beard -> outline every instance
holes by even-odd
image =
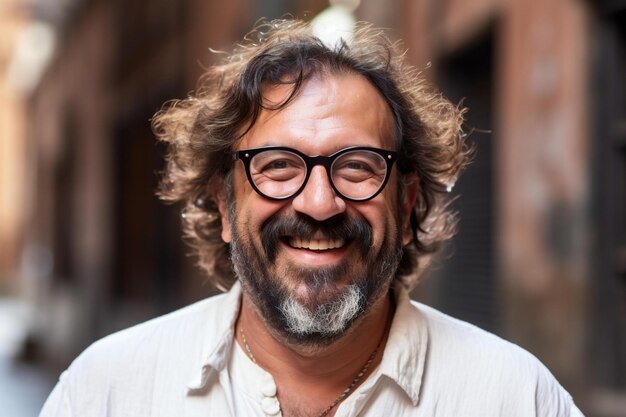
[[[233,267],[244,291],[270,330],[286,342],[306,347],[324,347],[339,339],[371,310],[372,306],[386,294],[394,277],[402,255],[402,244],[399,230],[393,235],[386,234],[379,249],[372,248],[372,228],[363,218],[350,218],[345,213],[320,222],[300,213],[288,214],[278,213],[264,222],[260,234],[260,247],[256,247],[250,238],[252,231],[247,232],[248,240],[244,240],[237,229],[236,210],[231,202],[230,213],[232,238],[230,247]],[[308,239],[320,232],[326,239],[344,239],[352,253],[337,264],[317,267],[305,267],[291,263],[278,267],[276,262],[280,251],[280,241],[285,242],[286,237],[299,237]],[[306,290],[297,293],[288,285],[289,281],[296,282]]]

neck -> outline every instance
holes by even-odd
[[[292,386],[300,390],[309,389],[328,392],[317,392],[317,394],[332,400],[337,393],[343,391],[361,370],[377,347],[380,346],[368,371],[368,375],[380,363],[387,335],[388,323],[393,313],[389,296],[382,297],[372,308],[370,312],[356,323],[342,338],[328,346],[315,348],[286,343],[274,332],[269,329],[244,293],[240,313],[236,327],[237,340],[245,351],[240,335],[243,328],[248,345],[258,365],[273,375],[279,388]],[[366,380],[366,375],[361,381]]]

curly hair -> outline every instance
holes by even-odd
[[[253,126],[263,109],[276,110],[289,105],[309,78],[334,73],[352,73],[364,76],[379,92],[389,105],[394,118],[396,144],[399,151],[398,169],[400,193],[404,192],[404,179],[414,174],[419,182],[419,193],[416,204],[411,213],[412,242],[405,246],[396,279],[411,290],[417,284],[420,274],[440,245],[454,234],[456,217],[448,208],[447,192],[468,161],[468,151],[461,128],[465,109],[457,107],[432,88],[421,73],[407,63],[398,43],[392,43],[382,31],[365,24],[358,24],[350,40],[329,47],[316,37],[309,23],[295,20],[273,20],[259,24],[223,63],[210,67],[200,79],[197,91],[186,99],[169,103],[153,117],[152,126],[158,139],[168,143],[167,163],[158,194],[165,201],[186,203],[182,216],[184,235],[198,257],[200,266],[205,270],[216,287],[225,291],[236,280],[229,255],[229,246],[220,239],[221,223],[218,207],[211,197],[216,194],[215,187],[229,184],[233,161],[230,155],[243,135]],[[263,100],[262,93],[264,86],[290,83],[292,91],[286,100],[269,108]]]

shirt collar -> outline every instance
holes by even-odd
[[[187,386],[190,392],[201,390],[205,387],[210,377],[213,372],[219,372],[226,367],[234,338],[235,324],[239,312],[241,300],[241,287],[239,281],[236,281],[232,287],[226,294],[222,295],[221,303],[219,307],[210,309],[210,311],[207,315],[206,334],[204,341],[204,346],[201,358],[201,363],[198,370],[192,376]]]
[[[382,361],[379,367],[381,374],[388,377],[404,390],[411,400],[413,405],[417,405],[424,372],[428,341],[427,327],[423,317],[416,306],[412,304],[407,290],[403,287],[398,285],[395,290],[396,308],[395,313],[391,326]],[[238,280],[227,294],[223,295],[220,308],[213,308],[207,318],[207,334],[205,340],[200,369],[194,374],[187,386],[190,392],[201,390],[205,387],[212,373],[219,372],[226,367],[234,338],[235,323],[238,315],[241,301],[241,287]]]
[[[411,303],[408,291],[402,285],[397,285],[395,290],[396,310],[391,326],[382,361],[379,368],[381,374],[388,377],[404,390],[415,407],[418,403],[420,390],[424,374],[428,343],[428,333],[426,324],[423,316],[415,305]]]

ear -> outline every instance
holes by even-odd
[[[230,243],[232,238],[231,233],[228,205],[225,189],[224,178],[214,178],[211,182],[210,186],[211,192],[211,197],[216,205],[220,214],[221,224],[222,228],[221,235],[222,240],[226,243]]]
[[[419,178],[414,174],[410,174],[405,177],[406,189],[405,187],[404,199],[402,203],[403,216],[402,233],[403,245],[405,246],[409,244],[413,238],[413,233],[410,222],[411,213],[415,206],[419,193]]]

